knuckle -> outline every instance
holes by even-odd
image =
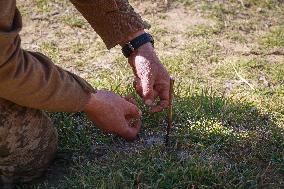
[[[129,110],[132,112],[137,112],[138,110],[137,106],[130,102],[129,103]]]

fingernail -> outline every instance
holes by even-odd
[[[142,112],[143,111],[139,110],[139,115],[142,116]]]
[[[153,104],[152,100],[149,99],[145,101],[145,104],[149,106],[151,106]]]

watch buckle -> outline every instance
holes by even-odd
[[[127,44],[129,48],[133,51],[135,51],[135,50],[131,43],[129,41]]]

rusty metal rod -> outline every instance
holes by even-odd
[[[168,112],[167,117],[167,129],[165,141],[165,145],[168,146],[169,140],[169,135],[172,127],[173,117],[173,101],[174,85],[174,78],[171,77],[170,79],[170,83],[169,98]]]

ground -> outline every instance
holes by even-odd
[[[171,133],[169,147],[164,146],[165,126],[165,112],[153,115],[149,114],[146,108],[136,96],[143,113],[143,127],[138,139],[134,142],[130,143],[112,135],[104,135],[81,113],[72,114],[62,113],[49,113],[58,130],[60,138],[60,147],[55,160],[43,178],[30,184],[16,186],[20,188],[228,188],[284,188],[284,182],[284,15],[284,2],[280,0],[200,0],[176,0],[168,1],[130,0],[135,9],[152,25],[151,31],[156,41],[156,49],[162,62],[176,79],[174,102],[174,127]],[[24,27],[21,33],[23,47],[28,50],[39,51],[49,56],[58,65],[83,77],[95,87],[111,90],[121,95],[135,94],[131,85],[132,72],[126,61],[121,54],[119,47],[108,51],[99,37],[70,3],[65,0],[18,0],[18,6],[23,15]]]

